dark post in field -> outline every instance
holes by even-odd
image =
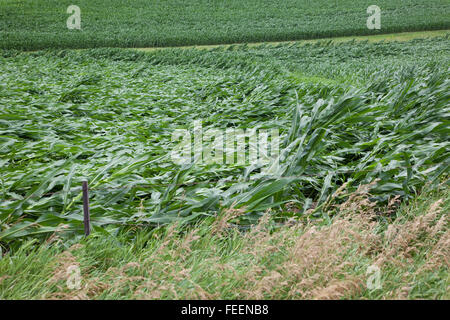
[[[90,233],[90,220],[89,201],[88,183],[87,181],[83,181],[82,185],[83,197],[83,202],[84,222],[84,226],[85,236],[88,236]]]

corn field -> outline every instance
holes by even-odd
[[[281,1],[259,0],[240,1],[236,0],[194,0],[190,1],[172,0],[157,1],[139,0],[128,1],[122,0],[105,0],[101,1],[83,0],[72,1],[48,0],[31,1],[27,0],[0,0],[0,48],[7,49],[35,50],[53,48],[142,47],[156,47],[281,41],[346,36],[386,34],[396,32],[435,30],[447,30],[450,26],[448,15],[450,4],[447,0],[379,0],[375,1],[361,0],[285,0]],[[375,3],[382,11],[382,26],[380,30],[371,30],[366,27],[367,8]],[[71,16],[67,12],[69,5],[77,5],[80,9],[81,24],[79,30],[69,30],[66,25],[66,20]]]
[[[243,228],[255,222],[268,210],[277,220],[326,218],[321,210],[342,201],[361,184],[374,184],[370,194],[381,204],[397,197],[406,201],[427,184],[437,183],[449,174],[449,120],[450,82],[448,76],[450,43],[448,37],[401,42],[372,43],[362,42],[263,45],[252,47],[241,45],[222,47],[209,50],[180,49],[146,52],[119,49],[53,50],[26,53],[13,50],[0,50],[0,243],[5,247],[15,247],[31,238],[43,240],[52,235],[66,240],[77,241],[83,234],[83,215],[81,203],[81,182],[88,179],[90,186],[91,222],[95,232],[114,235],[121,231],[148,228],[173,222],[191,223],[232,208],[244,211],[237,223]],[[257,165],[173,164],[169,152],[175,147],[170,137],[175,129],[191,130],[194,120],[202,120],[204,128],[279,129],[281,142],[277,171],[265,176]]]

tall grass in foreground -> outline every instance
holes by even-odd
[[[208,219],[188,229],[175,223],[167,227],[134,233],[132,242],[126,241],[131,236],[107,237],[98,233],[69,248],[53,244],[44,245],[37,249],[25,244],[18,252],[5,254],[0,261],[0,299],[350,299],[438,299],[449,299],[449,275],[450,237],[448,213],[450,209],[449,187],[445,183],[416,197],[408,204],[395,209],[395,200],[383,208],[382,213],[376,211],[369,191],[374,185],[361,187],[336,209],[340,212],[331,220],[300,221],[279,225],[267,214],[246,233],[234,225],[242,211],[226,210],[216,219]],[[71,290],[66,287],[69,266],[78,266],[81,271],[82,282],[79,289]],[[378,289],[367,289],[368,266],[379,266],[382,287]]]

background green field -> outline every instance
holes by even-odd
[[[450,0],[380,0],[375,2],[382,9],[382,30],[368,30],[366,26],[367,14],[367,7],[375,3],[371,0],[342,0],[338,1],[320,0],[311,1],[299,0],[272,1],[266,0],[227,0],[220,1],[200,0],[186,1],[176,0],[158,1],[136,0],[132,1],[124,0],[41,0],[37,1],[19,0],[0,0],[0,48],[33,49],[49,48],[128,47],[176,46],[196,44],[216,44],[305,39],[351,35],[365,35],[395,32],[446,29],[450,28]],[[66,21],[69,16],[66,12],[68,5],[76,4],[81,8],[82,30],[67,30]]]

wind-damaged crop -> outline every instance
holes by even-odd
[[[345,43],[337,45],[321,44],[310,46],[281,45],[276,47],[218,49],[210,51],[172,50],[147,54],[115,49],[101,49],[82,52],[52,51],[0,56],[0,243],[10,245],[19,244],[31,237],[56,241],[60,238],[74,240],[82,236],[81,181],[88,179],[90,186],[91,221],[94,231],[114,234],[123,229],[157,226],[175,221],[190,222],[206,216],[215,216],[224,210],[240,210],[239,223],[243,225],[255,222],[267,209],[280,218],[315,214],[332,201],[341,202],[361,184],[377,181],[370,193],[381,203],[395,197],[406,199],[420,190],[423,185],[438,180],[449,173],[449,119],[448,38],[400,44]],[[191,131],[193,122],[200,119],[205,130],[211,128],[228,129],[279,128],[281,142],[277,168],[268,175],[257,165],[188,164],[181,167],[171,161],[169,154],[174,145],[171,140],[172,131],[182,128]],[[349,58],[357,53],[363,57],[359,60]],[[371,76],[366,76],[369,67],[374,70]],[[336,193],[345,183],[345,191]]]

